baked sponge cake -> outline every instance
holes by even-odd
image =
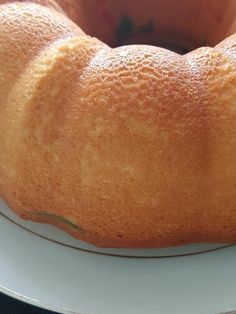
[[[194,1],[180,0],[177,6],[175,0],[109,0],[60,0],[10,1],[0,0],[0,195],[17,215],[23,218],[55,225],[77,238],[104,247],[128,247],[132,248],[163,247],[198,242],[236,242],[236,34],[236,2],[228,0],[216,1]]]

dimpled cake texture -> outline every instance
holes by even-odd
[[[132,248],[161,247],[200,242],[236,242],[236,34],[236,1],[224,0],[220,1],[180,0],[177,7],[172,0],[120,0],[60,0],[0,1],[0,195],[15,213],[25,219],[52,224],[64,230],[76,238],[104,247],[128,247]],[[176,37],[175,45],[179,42],[189,48],[193,44],[193,50],[182,55],[164,48],[134,43],[164,43],[167,37],[166,48]],[[160,33],[156,42],[156,32]]]

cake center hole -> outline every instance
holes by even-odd
[[[194,41],[185,34],[184,33],[181,39],[181,35],[173,32],[158,32],[155,28],[154,22],[151,18],[147,23],[138,26],[127,16],[121,17],[121,19],[117,27],[114,43],[110,44],[113,48],[125,45],[135,44],[139,44],[150,45],[164,48],[175,52],[181,54],[185,54],[201,46],[206,45],[203,41],[198,43],[192,42]]]

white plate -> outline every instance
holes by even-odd
[[[23,221],[14,215],[3,202],[0,202],[1,213],[0,218],[0,291],[26,302],[62,313],[96,314],[215,314],[229,312],[236,308],[236,246],[222,245],[193,245],[167,249],[153,250],[119,250],[99,249],[95,247],[73,239],[55,228],[47,225]]]

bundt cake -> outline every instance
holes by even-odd
[[[138,0],[50,0],[14,1],[0,0],[0,196],[16,214],[25,219],[52,224],[64,230],[76,238],[105,247],[128,247],[132,248],[161,247],[200,242],[236,242],[236,34],[236,0],[178,0]]]

